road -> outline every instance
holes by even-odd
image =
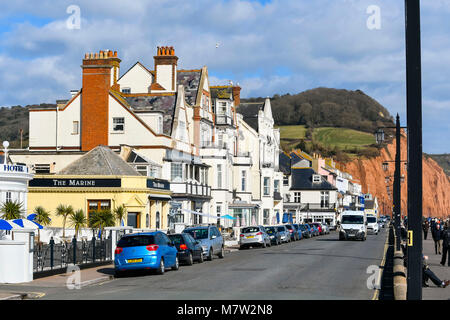
[[[277,299],[348,299],[371,300],[375,292],[367,288],[367,280],[370,276],[366,269],[371,265],[379,266],[382,258],[386,235],[385,228],[377,235],[369,235],[366,241],[339,241],[336,231],[330,234],[263,249],[261,248],[234,251],[226,255],[224,259],[216,259],[191,266],[181,266],[178,271],[167,271],[163,276],[155,275],[136,274],[116,279],[100,284],[87,286],[77,290],[70,290],[66,288],[33,288],[33,291],[46,292],[42,299],[157,299],[169,300],[174,299],[192,300],[213,299],[254,299],[258,300]]]

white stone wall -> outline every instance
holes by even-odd
[[[130,93],[148,93],[149,88],[152,83],[152,79],[153,77],[151,73],[147,70],[139,63],[137,63],[130,69],[119,79],[118,84],[120,84],[121,90],[125,88],[130,88]]]
[[[51,111],[29,111],[29,147],[55,147],[56,150],[56,110]]]

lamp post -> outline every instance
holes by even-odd
[[[405,0],[405,8],[406,72],[407,114],[408,138],[408,231],[408,240],[407,253],[408,259],[407,272],[407,300],[422,300],[422,231],[421,227],[422,219],[422,108],[421,81],[421,56],[420,23],[420,0]]]

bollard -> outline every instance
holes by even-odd
[[[77,244],[77,240],[75,236],[74,236],[72,240],[73,252],[73,263],[75,266],[76,262],[76,254]]]
[[[407,292],[406,271],[403,264],[403,251],[394,251],[393,264],[393,282],[394,296],[395,300],[406,300]]]
[[[53,270],[54,264],[54,245],[55,243],[53,237],[51,237],[49,244],[50,242],[50,264],[51,270]]]

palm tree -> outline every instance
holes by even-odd
[[[105,209],[105,210],[96,211],[89,215],[89,225],[91,228],[95,228],[100,229],[102,237],[103,237],[103,232],[105,227],[111,227],[115,226],[115,217],[113,213],[109,209]]]
[[[125,207],[122,205],[121,205],[114,209],[115,218],[119,221],[119,227],[121,223],[121,222],[125,216],[127,212],[126,211]]]
[[[87,219],[82,209],[80,209],[75,212],[72,212],[72,213],[69,217],[70,222],[70,226],[75,228],[75,237],[77,237],[79,232],[79,230],[81,227],[85,227],[87,223]]]
[[[71,205],[67,206],[60,204],[56,209],[56,215],[58,216],[62,216],[63,218],[63,238],[65,238],[65,226],[67,217],[71,215],[74,211],[73,207]]]
[[[17,201],[8,201],[4,203],[3,203],[1,207],[0,208],[0,213],[2,213],[1,218],[6,220],[10,220],[19,219],[22,217],[23,208],[23,204],[21,202]]]
[[[34,212],[36,215],[34,219],[33,220],[38,223],[44,226],[50,225],[51,221],[49,212],[45,210],[42,206],[37,206],[34,210]],[[40,244],[40,229],[38,229],[38,244]]]

